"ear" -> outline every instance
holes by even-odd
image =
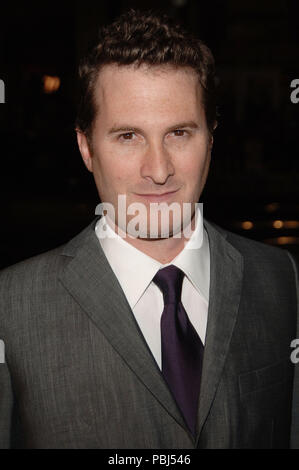
[[[90,150],[89,144],[86,136],[83,132],[76,128],[78,146],[85,165],[90,172],[94,171],[93,170],[92,165],[92,156]]]
[[[210,134],[209,146],[209,150],[211,151],[213,146],[214,141],[214,137],[212,131]],[[214,132],[218,125],[218,123],[216,120],[213,127],[213,132]]]
[[[210,134],[209,139],[209,145],[208,143],[209,147],[209,151],[211,152],[212,150],[214,139],[213,134]]]

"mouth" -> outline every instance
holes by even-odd
[[[158,193],[154,193],[142,194],[136,193],[134,194],[144,200],[146,200],[150,202],[161,202],[169,200],[174,194],[178,192],[178,189],[174,191],[171,191],[159,194]]]

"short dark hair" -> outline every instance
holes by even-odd
[[[79,104],[76,122],[76,128],[90,138],[92,127],[96,114],[94,95],[95,84],[99,73],[102,66],[109,64],[127,65],[134,64],[138,65],[146,64],[155,66],[168,64],[178,67],[191,67],[196,71],[203,91],[203,101],[208,129],[212,133],[216,123],[216,95],[214,58],[210,50],[203,42],[184,30],[183,27],[164,14],[156,14],[151,11],[143,12],[132,9],[117,18],[113,23],[100,29],[97,43],[91,48],[86,56],[81,60],[79,68],[79,81],[80,89]]]

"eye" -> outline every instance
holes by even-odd
[[[184,137],[186,135],[187,131],[181,129],[177,129],[173,131],[174,135],[177,137]]]
[[[122,134],[118,137],[122,140],[125,140],[130,141],[128,140],[133,140],[134,133],[132,132],[127,132]]]

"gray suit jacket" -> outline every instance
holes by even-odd
[[[172,449],[212,448],[282,448],[290,446],[291,406],[294,367],[290,359],[290,343],[296,336],[296,322],[298,303],[294,261],[288,252],[249,240],[224,230],[205,220],[211,251],[210,301],[197,424],[197,437],[193,439],[134,318],[123,292],[104,255],[94,231],[96,218],[87,228],[65,245],[5,269],[0,276],[0,337],[5,343],[6,363],[0,365],[0,447],[53,448],[103,448],[110,449],[139,448]],[[298,436],[298,417],[294,411],[294,443]]]

